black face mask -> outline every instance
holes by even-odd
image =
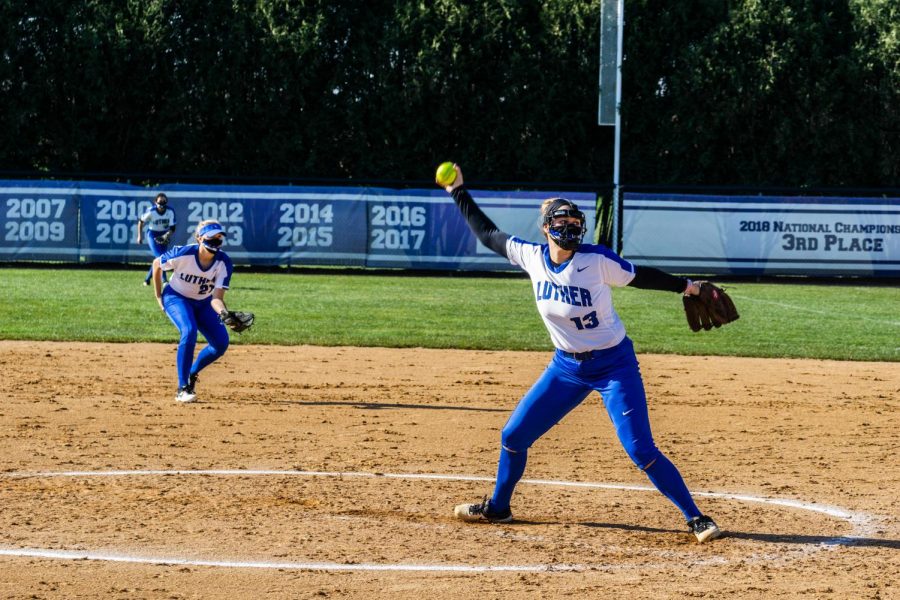
[[[161,214],[166,211],[165,210],[167,205],[167,203],[157,203],[156,206],[156,210]]]
[[[214,237],[201,241],[201,244],[209,250],[213,252],[217,252],[224,242],[223,238]]]
[[[561,248],[565,250],[576,250],[581,243],[584,233],[583,227],[578,224],[571,223],[553,226],[549,228],[549,237]]]

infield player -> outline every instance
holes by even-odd
[[[174,210],[168,206],[168,199],[165,193],[158,193],[154,201],[154,206],[146,211],[137,221],[137,244],[143,244],[143,228],[147,227],[147,243],[154,258],[161,256],[168,248],[169,241],[176,228],[176,218]],[[144,285],[149,286],[153,271],[151,264],[144,281]],[[166,281],[165,273],[162,281]]]
[[[669,275],[657,269],[633,265],[603,246],[582,243],[586,218],[574,203],[562,198],[546,199],[541,206],[542,228],[547,243],[531,243],[499,231],[492,221],[482,212],[464,186],[462,172],[456,164],[456,179],[446,187],[472,230],[483,244],[529,274],[537,307],[556,349],[549,365],[513,411],[501,433],[501,449],[493,496],[480,502],[455,506],[455,516],[465,521],[512,522],[510,503],[514,488],[524,473],[529,447],[595,390],[600,393],[621,444],[632,461],[682,513],[690,530],[701,544],[721,535],[714,520],[700,512],[675,465],[656,447],[651,432],[644,386],[633,346],[612,304],[611,287],[627,286],[696,296],[700,286],[690,280]]]
[[[195,234],[196,244],[174,247],[155,259],[152,266],[154,289],[158,304],[179,330],[180,338],[177,353],[178,390],[175,399],[179,402],[194,402],[196,398],[195,386],[199,372],[224,354],[229,344],[229,333],[220,316],[228,312],[224,300],[225,292],[229,287],[233,269],[232,261],[221,248],[226,235],[220,223],[213,220],[199,222]],[[208,343],[193,360],[198,332],[203,334]],[[162,277],[164,271],[171,272],[170,283],[163,290]]]

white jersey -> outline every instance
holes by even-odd
[[[604,246],[582,244],[569,261],[556,267],[550,262],[548,245],[528,242],[512,236],[507,242],[506,247],[510,262],[526,271],[530,276],[538,310],[555,346],[563,351],[578,352],[614,347],[626,337],[625,327],[612,306],[611,286],[621,287],[630,283],[636,274],[634,266]]]
[[[195,244],[184,246],[177,246],[166,252],[159,257],[161,269],[174,272],[169,278],[169,287],[180,295],[190,299],[203,300],[210,296],[215,288],[228,289],[233,269],[232,261],[222,250],[218,251],[211,266],[204,270],[199,264],[199,245]]]
[[[166,231],[176,224],[175,212],[172,208],[167,206],[162,215],[157,211],[155,207],[152,207],[139,218],[146,226],[149,232],[156,233],[162,233]]]

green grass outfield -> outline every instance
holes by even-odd
[[[236,272],[226,299],[230,309],[255,311],[258,320],[252,331],[232,338],[234,343],[335,345],[487,349],[492,350],[551,350],[551,344],[537,313],[527,278],[350,274],[324,270],[320,273],[266,273]],[[726,286],[741,314],[740,320],[722,329],[692,334],[686,325],[679,295],[631,288],[615,289],[614,303],[639,352],[886,361],[900,361],[900,288],[859,284],[829,285],[737,282]],[[140,285],[145,272],[136,270],[38,269],[2,268],[0,276],[0,339],[125,342],[175,342],[178,332],[156,305],[151,288]]]

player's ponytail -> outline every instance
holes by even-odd
[[[551,207],[556,207],[553,205],[559,205],[559,201],[563,199],[557,197],[553,197],[544,200],[541,205],[540,212],[540,219],[541,225],[546,224],[548,216],[552,211]]]

